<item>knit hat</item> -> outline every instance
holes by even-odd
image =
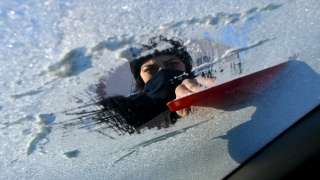
[[[186,67],[186,72],[190,72],[192,68],[192,59],[184,45],[184,43],[181,39],[177,38],[175,38],[169,39],[163,36],[158,36],[160,37],[156,37],[150,38],[148,44],[139,44],[135,46],[130,48],[130,52],[132,56],[132,58],[130,61],[130,65],[131,71],[135,79],[137,79],[138,78],[140,74],[140,70],[143,63],[150,58],[162,55],[173,55],[177,57],[182,60]]]

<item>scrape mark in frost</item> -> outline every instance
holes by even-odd
[[[232,13],[230,14],[222,12],[217,13],[212,15],[208,15],[203,17],[198,18],[194,17],[188,20],[184,20],[176,22],[167,23],[162,25],[160,25],[159,30],[163,31],[163,32],[171,29],[178,28],[182,28],[187,27],[187,26],[196,24],[199,25],[213,26],[219,24],[219,23],[224,24],[231,24],[235,23],[240,20],[248,18],[247,16],[254,13],[262,11],[271,11],[276,9],[282,6],[281,4],[271,4],[261,8],[255,7],[248,10],[242,13]]]
[[[11,95],[11,98],[16,99],[22,98],[22,97],[35,95],[42,92],[44,90],[31,90],[31,91],[24,93],[19,94]]]
[[[63,153],[64,156],[68,158],[75,158],[79,155],[80,151],[78,150],[73,150],[75,151],[71,151]]]
[[[27,155],[29,155],[33,153],[37,148],[38,150],[39,148],[40,152],[44,153],[43,149],[45,145],[49,142],[47,135],[51,133],[51,125],[54,121],[55,120],[55,116],[50,114],[39,114],[37,117],[37,121],[34,123],[36,123],[38,132],[36,132],[33,136],[33,138],[29,143],[27,147]]]
[[[67,53],[60,61],[48,67],[48,71],[49,71],[51,75],[61,78],[64,78],[69,77],[75,75],[75,76],[88,69],[92,67],[91,62],[91,55],[87,56],[85,55],[86,51],[86,48],[76,48]]]
[[[18,125],[20,125],[24,123],[24,122],[33,121],[34,117],[33,119],[33,116],[29,115],[27,116],[26,116],[15,121],[11,122],[7,122],[0,124],[0,129],[5,129],[11,126]]]
[[[174,137],[180,134],[184,133],[188,130],[192,128],[196,127],[204,123],[208,122],[208,119],[207,121],[201,122],[197,124],[184,128],[180,130],[176,131],[163,135],[159,137],[154,138],[150,140],[148,140],[137,145],[128,150],[129,152],[122,156],[112,164],[114,165],[121,161],[127,157],[128,157],[136,152],[139,152],[140,149],[144,147],[146,147],[152,144],[167,140],[168,139],[172,137]]]
[[[133,43],[134,39],[134,37],[133,36],[127,37],[124,36],[120,38],[118,37],[110,37],[106,40],[99,43],[95,46],[93,47],[91,51],[93,52],[100,51],[104,49],[106,49],[110,51],[114,51],[122,48]]]
[[[192,71],[194,71],[207,66],[210,65],[212,65],[219,61],[231,56],[250,49],[261,45],[271,40],[276,39],[274,38],[267,38],[269,39],[260,40],[249,46],[241,48],[234,49],[230,49],[225,52],[225,54],[218,58],[213,60],[212,62],[205,63],[199,66],[193,68]]]

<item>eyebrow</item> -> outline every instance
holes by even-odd
[[[142,65],[141,68],[145,67],[149,67],[156,66],[155,64],[148,64],[146,65]]]
[[[164,63],[166,63],[173,60],[177,59],[179,58],[175,57],[173,58],[172,58],[168,60],[164,61]]]
[[[178,57],[176,57],[163,61],[163,63],[167,63],[173,60],[178,59]],[[156,65],[154,64],[145,64],[141,66],[141,68],[146,67],[151,67]]]

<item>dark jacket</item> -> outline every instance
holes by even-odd
[[[179,117],[175,112],[172,112],[168,109],[160,108],[155,104],[143,93],[139,93],[128,97],[120,96],[115,96],[104,99],[99,102],[103,109],[99,116],[105,121],[109,124],[115,124],[114,128],[119,128],[123,130],[128,130],[128,132],[135,131],[139,133],[141,129],[146,128],[155,128],[153,127],[162,128],[168,127],[172,124],[174,124]]]

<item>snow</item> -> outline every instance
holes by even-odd
[[[315,0],[301,1],[219,1],[153,1],[50,1],[28,1],[0,1],[0,10],[0,97],[0,179],[200,179],[221,179],[263,146],[320,103],[320,49],[319,40],[320,19],[319,2]],[[126,95],[130,93],[132,79],[124,53],[131,44],[145,42],[149,37],[162,34],[179,37],[185,40],[210,38],[213,42],[218,42],[231,49],[223,53],[208,48],[204,53],[216,59],[239,53],[242,68],[242,76],[288,60],[287,65],[265,89],[244,102],[222,109],[204,108],[181,120],[168,129],[154,130],[147,130],[140,134],[125,135],[119,136],[110,130],[109,136],[100,134],[87,127],[80,129],[76,126],[62,128],[59,123],[68,121],[76,116],[66,116],[65,111],[92,103],[96,95],[95,87],[102,79],[106,84],[105,91],[110,95],[121,94]],[[222,83],[239,75],[228,69],[231,62],[223,61],[217,68],[225,68],[223,72],[218,75],[218,82]],[[192,57],[198,57],[201,53],[195,48],[191,52]]]

